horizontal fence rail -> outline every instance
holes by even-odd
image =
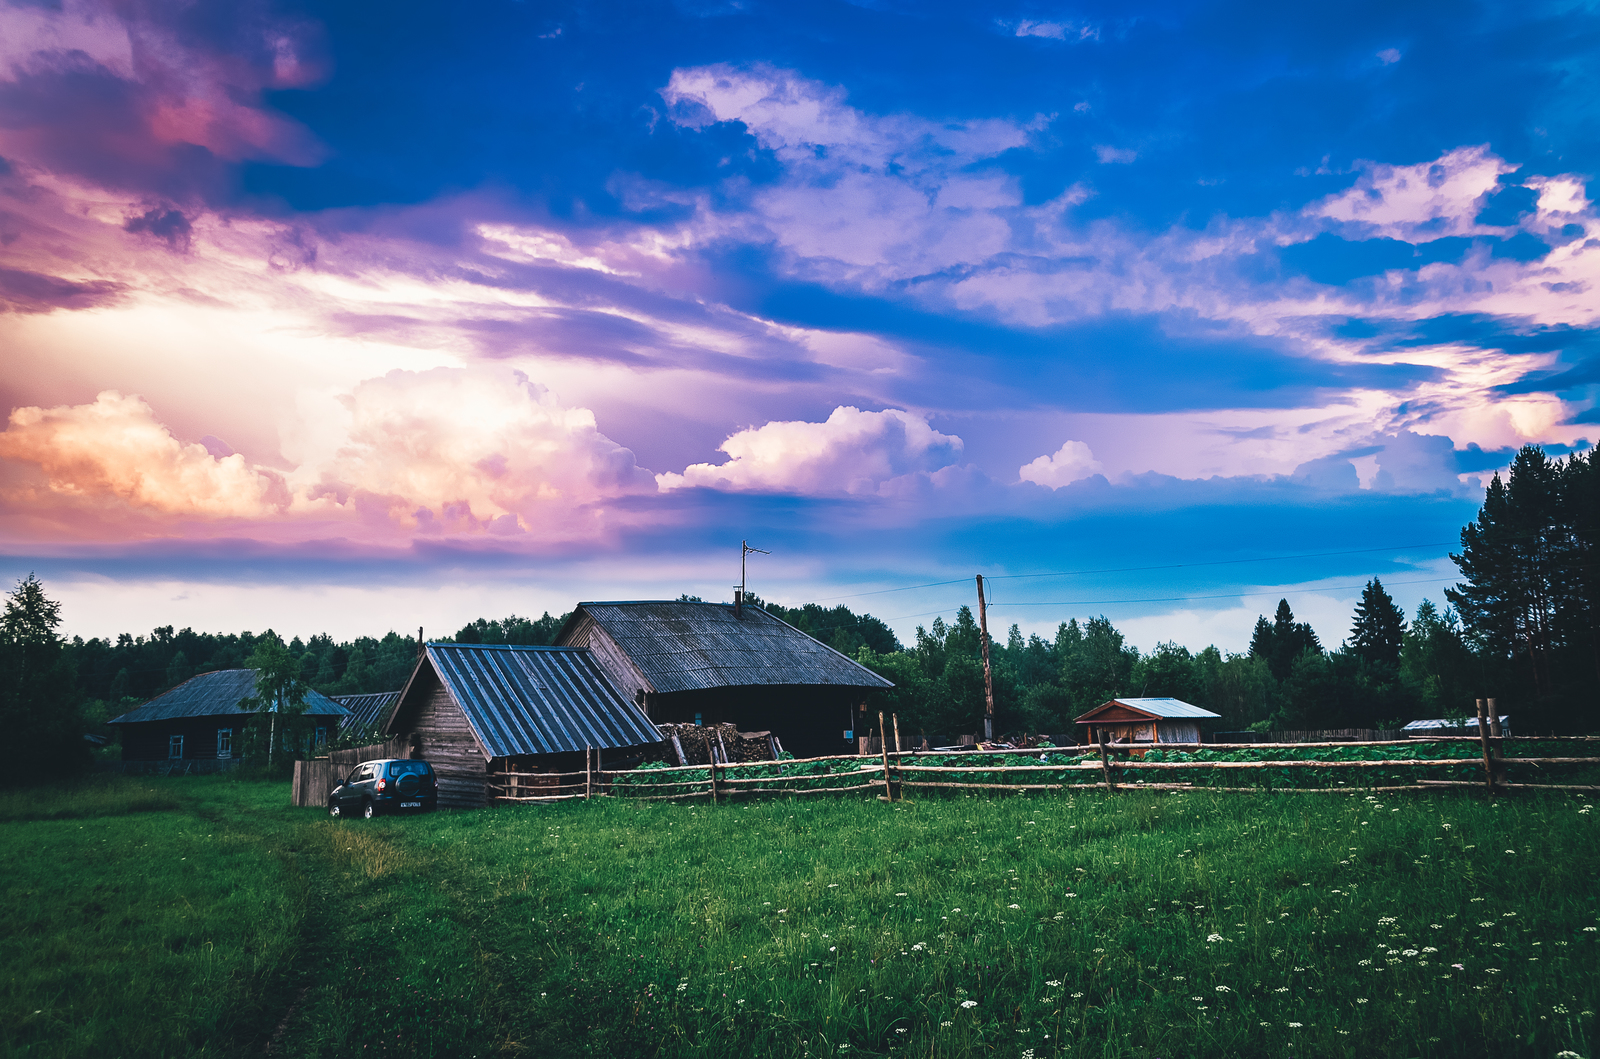
[[[1207,744],[1100,744],[1089,747],[1045,747],[958,751],[886,751],[880,742],[874,754],[644,768],[611,772],[592,767],[580,772],[498,772],[488,777],[491,801],[512,804],[609,797],[643,800],[725,799],[763,794],[800,795],[875,791],[883,800],[897,800],[903,790],[1061,791],[1069,789],[1347,792],[1479,788],[1492,793],[1535,790],[1600,792],[1600,775],[1576,777],[1598,781],[1586,783],[1526,781],[1547,767],[1566,774],[1574,767],[1600,765],[1600,756],[1557,756],[1551,744],[1593,744],[1599,737],[1503,737],[1489,735],[1487,725],[1482,735],[1354,742]],[[1286,755],[1331,749],[1349,753],[1405,747],[1410,753],[1399,757],[1291,757]],[[1212,776],[1262,779],[1255,786],[1222,786],[1209,782]],[[1414,774],[1419,770],[1457,770],[1456,778],[1430,778]],[[1305,782],[1347,774],[1356,784]],[[1247,759],[1209,757],[1214,753],[1254,755]],[[1522,782],[1509,782],[1510,770],[1516,769]],[[1157,753],[1181,760],[1148,760]],[[1196,779],[1171,783],[1186,773]],[[1515,754],[1518,747],[1541,753]],[[1433,750],[1442,756],[1415,756]],[[1372,775],[1387,769],[1401,774]]]

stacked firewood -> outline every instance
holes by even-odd
[[[662,733],[668,757],[683,765],[705,765],[712,761],[719,763],[763,761],[774,759],[778,747],[770,732],[741,733],[733,723],[697,725],[684,723],[657,723],[656,728]]]

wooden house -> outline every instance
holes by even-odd
[[[245,726],[256,713],[239,705],[241,700],[255,696],[257,672],[251,669],[228,669],[199,674],[107,723],[120,729],[123,761],[185,763],[201,770],[220,767],[217,763],[236,762],[242,749]],[[308,689],[304,714],[314,721],[308,741],[313,746],[328,740],[348,715],[348,711],[330,698]]]
[[[382,721],[382,732],[408,739],[411,757],[427,759],[439,778],[440,807],[477,807],[486,803],[489,773],[504,771],[581,771],[588,747],[607,752],[654,749],[662,738],[640,709],[616,689],[590,651],[574,648],[476,644],[427,643],[408,682]]]
[[[1108,742],[1133,743],[1197,743],[1201,741],[1200,721],[1207,719],[1220,719],[1220,715],[1175,698],[1118,698],[1109,701],[1076,718],[1075,722],[1086,735],[1085,742],[1097,742],[1099,731],[1103,731]]]
[[[799,756],[854,752],[855,710],[871,691],[894,686],[890,681],[755,606],[681,601],[580,602],[557,636],[557,644],[587,648],[611,679],[652,721],[701,724],[727,721],[746,731],[774,732],[785,748]]]

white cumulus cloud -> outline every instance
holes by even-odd
[[[215,458],[202,443],[185,444],[176,439],[142,398],[109,390],[101,392],[92,403],[48,408],[29,406],[12,411],[6,431],[0,433],[0,458],[38,466],[49,492],[65,498],[111,499],[161,514],[219,517],[259,517],[285,507],[290,499],[281,476],[251,466],[238,453]]]
[[[737,432],[719,447],[731,458],[723,464],[692,464],[682,474],[668,473],[655,476],[662,490],[699,486],[730,491],[774,492],[807,495],[896,495],[904,491],[907,479],[936,472],[953,464],[963,451],[962,439],[935,431],[922,416],[896,408],[874,413],[841,405],[822,423],[801,421],[775,422]]]
[[[1052,488],[1058,488],[1102,472],[1102,464],[1095,459],[1089,446],[1081,441],[1068,440],[1053,454],[1041,455],[1019,469],[1019,479]]]
[[[653,475],[637,466],[633,453],[600,433],[590,409],[564,406],[555,395],[520,372],[503,369],[439,368],[421,372],[397,371],[360,383],[341,403],[345,409],[338,447],[322,457],[312,495],[381,506],[397,518],[416,521],[421,527],[484,528],[499,532],[535,530],[566,517],[574,507],[629,493],[655,491]]]

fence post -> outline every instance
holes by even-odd
[[[710,790],[713,806],[717,803],[718,798],[717,789],[717,777],[716,773],[717,765],[708,735],[702,730],[702,739],[708,760],[708,768],[710,783]]]
[[[880,748],[882,759],[885,792],[884,799],[890,802],[894,800],[890,778],[887,734],[883,712],[879,711]]]
[[[592,795],[593,779],[592,763],[593,748],[586,746],[585,755],[585,788],[584,797],[587,801]]]
[[[1491,697],[1486,700],[1488,719],[1492,740],[1493,783],[1504,787],[1509,780],[1503,752],[1503,734],[1497,711],[1497,700]]]
[[[1475,700],[1480,741],[1485,771],[1485,778],[1487,791],[1492,796],[1495,790],[1494,775],[1494,768],[1490,745],[1489,729],[1486,711],[1486,699],[1479,698]]]
[[[1105,737],[1104,728],[1096,725],[1095,729],[1106,790],[1110,792],[1114,790],[1111,769],[1108,760],[1107,747]]]

